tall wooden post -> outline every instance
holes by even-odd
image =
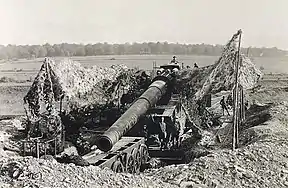
[[[240,118],[239,99],[239,73],[240,57],[241,39],[242,31],[240,30],[238,31],[239,35],[238,48],[237,57],[238,55],[237,60],[235,64],[235,76],[234,97],[235,97],[234,100],[233,117],[233,138],[232,149],[235,150],[238,146],[239,139],[238,138],[239,123]]]

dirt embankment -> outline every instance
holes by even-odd
[[[83,167],[76,166],[73,164],[60,164],[52,158],[53,159],[37,159],[30,157],[18,159],[5,159],[1,161],[2,173],[0,179],[0,187],[21,187],[74,187],[112,187],[159,187],[177,187],[167,183],[166,183],[157,177],[148,177],[142,174],[140,175],[125,174],[115,173],[110,170],[103,170],[98,167],[93,166]]]

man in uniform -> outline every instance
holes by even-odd
[[[178,64],[178,61],[176,60],[176,56],[173,56],[173,58],[170,63],[173,64]]]
[[[227,104],[228,105],[232,107],[233,106],[233,102],[232,95],[230,93],[227,98],[227,102],[226,100]]]
[[[166,143],[167,145],[166,140],[167,134],[166,129],[166,125],[164,117],[162,117],[160,122],[159,123],[161,133],[159,135],[161,143],[161,149],[166,148]]]
[[[222,106],[223,116],[224,114],[224,110],[226,110],[227,114],[230,116],[227,106],[226,105],[225,98],[224,95],[220,102],[221,108]]]
[[[172,133],[171,134],[172,143],[173,147],[178,147],[179,145],[179,139],[180,131],[181,127],[180,126],[179,117],[177,116],[175,116],[175,125],[171,127],[175,128],[174,129]]]

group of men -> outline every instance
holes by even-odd
[[[176,125],[172,125],[173,123],[171,119],[170,122],[167,118],[159,116],[150,116],[151,119],[153,123],[149,126],[147,127],[146,125],[147,136],[146,134],[147,139],[151,141],[154,139],[153,143],[155,143],[155,142],[160,145],[160,149],[166,149],[170,146],[174,146],[179,145],[179,133],[180,125],[178,120],[176,117],[175,124]]]
[[[227,105],[228,107],[228,105],[230,106],[234,105],[231,103],[233,103],[232,98],[231,94],[230,96],[229,94],[226,101],[225,102],[225,98],[224,95],[220,101],[220,104],[222,109],[223,117],[225,114],[225,110],[227,113],[229,117],[230,115]]]

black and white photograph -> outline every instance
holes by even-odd
[[[288,188],[288,8],[288,0],[99,0],[0,0],[0,188],[276,188]]]

